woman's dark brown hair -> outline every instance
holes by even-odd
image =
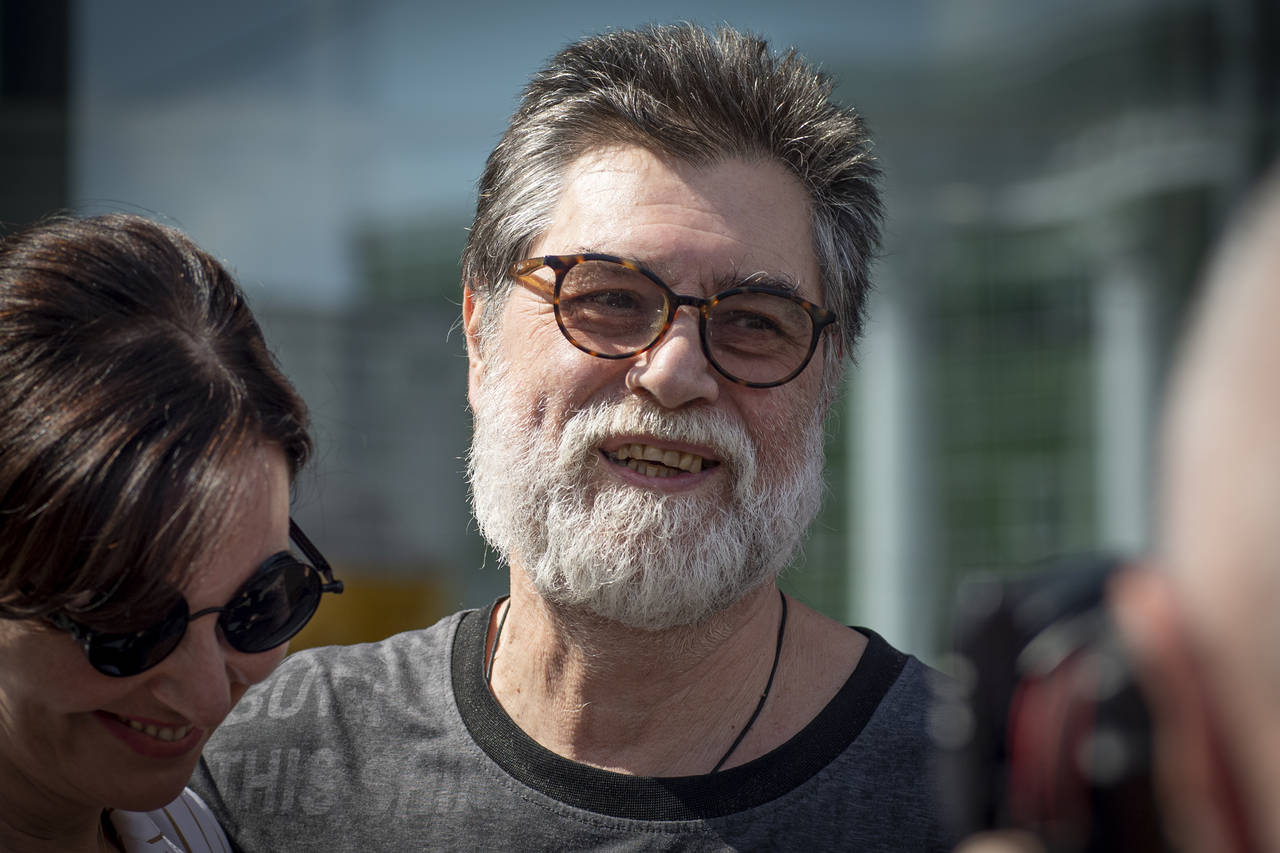
[[[178,231],[133,215],[52,220],[0,241],[0,618],[39,618],[63,611],[84,623],[108,625],[137,622],[169,600],[218,542],[237,500],[245,453],[261,441],[280,446],[294,475],[311,450],[305,406],[277,366],[241,291],[225,269]]]

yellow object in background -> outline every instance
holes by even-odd
[[[402,631],[429,626],[455,608],[447,604],[455,598],[438,573],[426,569],[411,575],[402,571],[394,574],[353,571],[337,566],[334,573],[345,581],[345,591],[340,595],[326,597],[311,621],[291,642],[290,651],[331,644],[349,644],[376,641]]]

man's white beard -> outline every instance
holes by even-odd
[[[778,574],[790,562],[819,507],[823,485],[822,413],[816,409],[798,430],[794,424],[762,430],[775,438],[764,465],[743,426],[719,409],[666,411],[631,394],[622,402],[599,403],[569,415],[557,441],[550,433],[555,425],[536,416],[547,411],[546,398],[518,413],[522,400],[506,368],[489,361],[485,381],[475,398],[474,433],[468,464],[473,510],[483,537],[511,565],[521,567],[543,599],[560,606],[578,608],[631,627],[656,630],[694,624],[726,608]],[[597,450],[604,440],[617,435],[644,436],[711,447],[721,462],[715,495],[704,487],[687,492],[665,493],[622,482],[600,469],[608,463]]]

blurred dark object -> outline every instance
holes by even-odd
[[[70,126],[69,117],[71,29],[71,13],[69,0],[0,0],[0,235],[67,206],[70,198]]]
[[[1150,718],[1131,666],[1105,604],[1105,583],[1121,563],[1113,559],[1087,557],[1060,561],[1023,579],[972,581],[962,586],[955,606],[955,682],[940,686],[932,720],[940,750],[938,775],[944,809],[957,838],[988,829],[1015,828],[1033,832],[1052,853],[1168,850],[1152,791]]]

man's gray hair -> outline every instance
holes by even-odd
[[[767,41],[726,28],[713,33],[689,23],[590,36],[561,50],[531,81],[499,144],[490,155],[480,181],[476,215],[463,256],[463,280],[481,300],[481,337],[490,335],[513,283],[507,275],[508,265],[527,256],[537,237],[549,228],[567,168],[587,152],[609,145],[633,145],[701,167],[732,157],[774,159],[795,175],[809,194],[814,245],[827,305],[837,313],[843,352],[850,352],[861,330],[870,262],[879,245],[881,210],[877,168],[864,122],[854,111],[831,102],[832,81],[791,50],[780,56],[770,52]],[[840,374],[839,358],[828,358],[829,378]]]

